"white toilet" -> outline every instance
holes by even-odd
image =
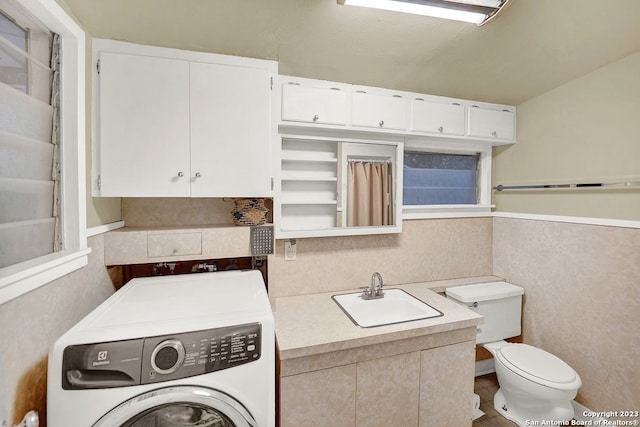
[[[495,393],[494,406],[497,412],[520,426],[533,425],[542,425],[540,421],[567,421],[573,418],[574,411],[571,403],[582,383],[578,374],[567,364],[557,357],[541,349],[525,344],[507,343],[504,339],[520,335],[521,331],[521,313],[523,288],[504,282],[489,283],[446,288],[446,296],[484,316],[484,324],[478,327],[476,341],[493,354],[500,389]]]

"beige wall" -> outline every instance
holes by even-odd
[[[20,378],[49,352],[50,347],[56,339],[114,292],[114,286],[104,265],[103,236],[90,237],[88,243],[92,251],[87,266],[0,306],[0,367],[2,380],[0,394],[6,398],[1,404],[11,420],[11,412],[16,399],[24,399],[26,396],[15,396]],[[20,418],[25,414],[14,414],[14,418]]]
[[[114,222],[121,220],[121,199],[117,198],[91,197],[92,135],[92,54],[91,35],[87,33],[86,38],[87,45],[86,52],[86,154],[86,181],[87,201],[86,205],[87,227],[93,227]]]
[[[493,185],[506,185],[640,180],[640,78],[640,51],[517,106],[517,144],[494,149]],[[622,190],[600,189],[514,191],[492,194],[498,211],[546,214],[632,220],[640,220],[640,188]]]
[[[525,288],[523,315],[523,342],[537,346],[562,358],[580,374],[583,383],[576,400],[593,411],[609,411],[613,408],[638,408],[640,404],[640,372],[637,367],[640,356],[640,309],[640,229],[501,218],[493,218],[493,274]]]
[[[55,0],[65,11],[85,32],[86,50],[85,49],[86,61],[85,94],[86,128],[86,215],[87,228],[89,228],[118,221],[121,219],[121,215],[120,198],[91,198],[91,191],[92,133],[92,47],[92,36],[75,16],[65,0]]]
[[[27,398],[38,400],[43,396],[33,396],[17,395],[16,391],[23,376],[29,372],[29,380],[38,381],[38,376],[46,375],[46,372],[37,372],[34,366],[39,369],[44,367],[37,363],[47,356],[50,347],[56,339],[114,292],[112,281],[104,265],[103,242],[102,235],[88,238],[88,246],[92,249],[87,266],[6,303],[0,305],[0,414],[7,416],[7,425],[14,425],[10,422],[19,420],[24,414],[12,414],[17,401],[22,401]],[[89,65],[86,86],[87,95],[86,106],[87,128],[87,227],[109,223],[120,219],[120,199],[92,199],[89,191],[91,148],[90,144],[91,122],[91,78]],[[87,60],[90,64],[91,51],[90,46],[90,35],[86,33],[87,41]],[[72,16],[64,0],[56,0],[64,10]],[[41,425],[46,425],[46,420],[41,420]]]
[[[388,285],[456,278],[490,275],[492,267],[491,248],[492,218],[468,218],[463,219],[419,220],[404,221],[402,234],[322,238],[297,239],[297,261],[284,261],[284,240],[277,241],[274,265],[269,264],[271,297],[277,297],[352,289],[369,285],[372,273],[378,271]]]

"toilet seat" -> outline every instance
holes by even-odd
[[[567,364],[559,358],[541,349],[525,344],[508,344],[496,350],[496,356],[502,363],[507,368],[517,374],[529,380],[548,387],[564,390],[577,389],[581,384],[580,376]]]

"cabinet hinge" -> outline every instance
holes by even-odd
[[[101,177],[102,176],[98,175],[97,180],[97,187],[100,191],[101,187]]]
[[[100,60],[98,60],[97,63],[96,68],[97,66],[97,73],[100,74]]]

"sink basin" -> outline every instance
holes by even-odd
[[[400,289],[385,289],[383,298],[367,300],[362,299],[361,293],[357,293],[333,295],[332,298],[356,325],[365,328],[392,324],[443,316],[441,312]]]

